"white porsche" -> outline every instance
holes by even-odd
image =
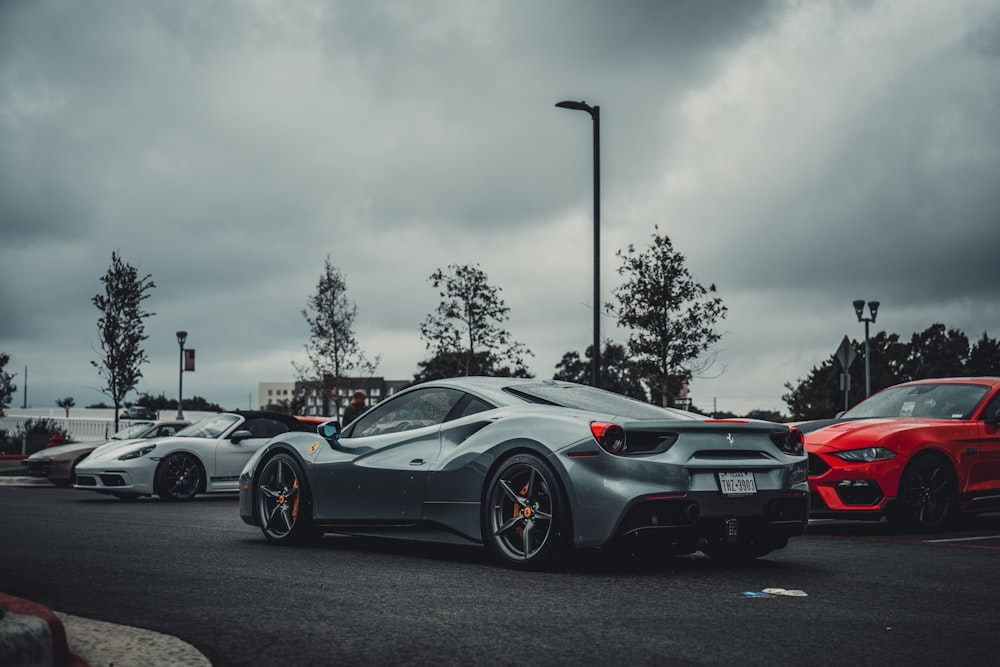
[[[272,437],[291,431],[306,431],[315,433],[316,424],[281,413],[257,411],[240,411],[214,414],[180,430],[172,436],[145,440],[117,442],[100,446],[76,466],[74,488],[109,494],[127,500],[155,494],[164,500],[177,501],[188,500],[201,493],[237,492],[240,472],[253,454]]]

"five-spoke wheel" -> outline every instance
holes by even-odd
[[[946,460],[935,454],[922,454],[913,459],[905,470],[900,482],[897,504],[889,515],[889,519],[901,527],[930,531],[941,529],[950,521],[954,513],[957,499],[956,485],[953,472]]]
[[[179,501],[190,500],[198,493],[204,490],[204,474],[200,463],[194,455],[182,452],[170,455],[161,462],[156,471],[156,491],[160,498],[171,501]]]
[[[310,514],[310,499],[299,465],[293,457],[287,454],[280,453],[266,461],[254,486],[254,498],[258,519],[264,535],[271,542],[281,544],[291,544],[304,543],[316,539],[320,533],[314,529]]]
[[[532,568],[552,563],[565,545],[563,519],[566,504],[557,478],[546,463],[534,455],[518,454],[503,462],[488,482],[484,514],[484,539],[493,554],[512,567]]]

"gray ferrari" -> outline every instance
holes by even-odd
[[[239,513],[244,522],[259,527],[268,541],[282,545],[314,542],[324,533],[406,538],[483,545],[501,562],[516,569],[552,566],[572,549],[599,547],[623,540],[651,537],[674,554],[704,553],[715,558],[742,560],[764,556],[805,531],[809,512],[807,461],[801,432],[786,425],[756,420],[717,420],[689,412],[659,407],[588,386],[554,380],[469,377],[423,382],[373,406],[344,428],[335,421],[319,425],[316,434],[290,432],[274,437],[253,455],[240,475]]]

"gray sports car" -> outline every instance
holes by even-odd
[[[522,569],[549,566],[572,548],[597,547],[625,538],[654,534],[674,554],[688,554],[700,550],[714,558],[753,559],[785,546],[789,537],[803,534],[809,515],[807,460],[800,431],[785,425],[755,420],[714,420],[690,412],[661,408],[588,386],[552,380],[468,377],[426,382],[403,391],[369,409],[343,430],[335,421],[318,426],[318,434],[287,433],[274,437],[251,458],[240,476],[240,516],[246,523],[260,527],[266,539],[277,544],[305,544],[326,532],[484,545],[504,564]]]

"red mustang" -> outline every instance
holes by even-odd
[[[809,459],[809,481],[812,518],[887,519],[892,523],[908,528],[930,531],[944,527],[957,512],[1000,511],[1000,376],[920,380],[897,385],[876,393],[837,418],[796,424],[804,432]]]

